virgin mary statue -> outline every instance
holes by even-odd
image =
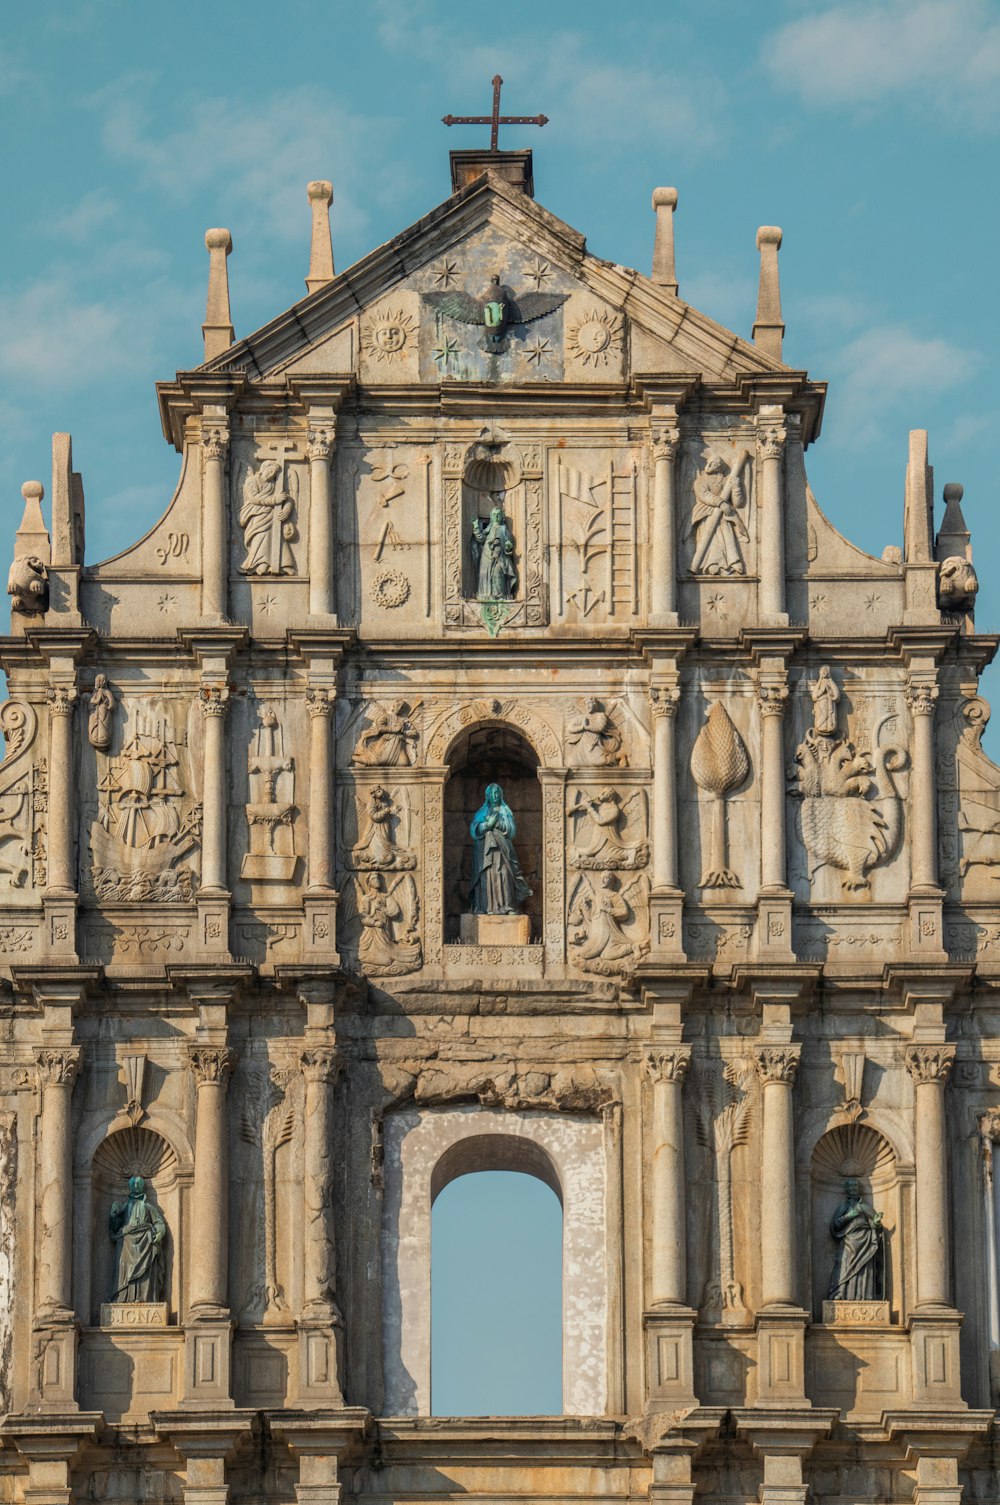
[[[513,812],[504,800],[502,788],[494,782],[486,788],[484,802],[471,820],[470,833],[475,843],[475,853],[471,905],[472,912],[478,914],[517,914],[523,901],[533,893],[524,878],[513,844],[516,828]]]

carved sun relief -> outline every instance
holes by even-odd
[[[389,310],[372,319],[364,337],[364,350],[377,363],[390,362],[403,355],[412,337],[414,329],[414,319],[401,310]]]
[[[594,309],[587,312],[570,327],[567,336],[567,346],[571,354],[584,364],[597,366],[606,365],[621,353],[623,333],[623,321],[611,312]]]

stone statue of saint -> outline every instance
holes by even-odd
[[[522,903],[533,893],[524,878],[513,844],[516,828],[514,814],[504,800],[502,788],[494,783],[486,787],[484,802],[472,819],[470,833],[475,843],[475,853],[471,905],[472,912],[478,914],[518,914]]]
[[[254,575],[275,575],[294,572],[294,565],[290,543],[297,535],[293,519],[295,500],[291,494],[279,489],[282,467],[276,460],[265,460],[257,472],[248,474],[243,485],[239,523],[244,532],[246,555],[240,567],[244,573]]]
[[[91,744],[95,749],[105,751],[109,749],[112,741],[115,698],[114,692],[109,688],[106,675],[99,672],[95,678],[94,688],[90,696],[90,712],[88,722],[88,737]]]
[[[115,1280],[111,1300],[116,1303],[159,1302],[164,1299],[165,1277],[164,1245],[167,1231],[165,1220],[158,1207],[146,1199],[144,1177],[136,1175],[129,1178],[127,1199],[113,1203],[109,1220],[110,1237],[117,1247]]]
[[[500,494],[494,493],[494,503],[487,522],[478,517],[473,519],[470,545],[473,564],[476,574],[476,598],[484,600],[509,600],[514,598],[517,586],[517,571],[513,561],[514,541],[505,521],[505,513]]]
[[[825,736],[835,736],[837,732],[837,705],[840,699],[840,690],[831,675],[829,667],[824,665],[820,668],[818,678],[810,687],[810,693],[814,709],[813,717],[815,734]]]
[[[748,451],[742,449],[730,469],[720,455],[711,455],[695,482],[693,507],[685,536],[695,537],[695,550],[690,567],[692,573],[743,575],[746,571],[741,545],[750,539],[742,514],[747,510],[748,496],[744,473],[750,459]]]
[[[884,1237],[881,1214],[864,1203],[860,1181],[852,1178],[845,1181],[845,1199],[835,1211],[830,1226],[830,1232],[838,1247],[828,1293],[828,1300],[880,1301],[885,1299],[884,1250]]]

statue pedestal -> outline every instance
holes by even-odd
[[[168,1307],[166,1302],[123,1302],[121,1303],[102,1303],[100,1310],[100,1323],[102,1327],[122,1327],[139,1328],[163,1326],[168,1325]]]
[[[531,926],[530,917],[522,914],[496,915],[463,914],[460,918],[460,939],[462,943],[484,946],[506,945],[515,946],[527,946],[530,941]]]
[[[890,1320],[889,1301],[849,1300],[823,1300],[822,1319],[824,1325],[853,1326],[862,1327],[888,1325]]]

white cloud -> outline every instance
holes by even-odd
[[[305,189],[311,178],[331,178],[335,187],[334,223],[338,231],[354,235],[366,225],[368,216],[363,204],[364,194],[384,189],[391,173],[384,123],[377,116],[358,118],[333,103],[328,92],[306,85],[256,100],[221,96],[194,101],[178,112],[186,124],[172,131],[152,119],[141,99],[142,79],[132,76],[93,97],[103,116],[102,137],[109,154],[139,170],[142,185],[183,201],[208,188],[220,207],[214,223],[225,223],[227,216],[249,204],[254,207],[256,222],[281,239],[308,239],[310,215]]]
[[[90,190],[71,208],[67,209],[63,214],[46,219],[40,227],[48,234],[67,239],[75,243],[82,243],[88,240],[97,232],[104,229],[120,216],[120,205],[105,188]]]
[[[983,366],[983,358],[978,351],[965,349],[942,338],[924,337],[901,324],[883,324],[871,327],[844,346],[836,354],[830,363],[831,385],[830,411],[838,429],[856,446],[868,445],[883,437],[885,419],[903,407],[908,427],[928,427],[926,408],[950,390],[972,378]]]
[[[869,106],[908,96],[921,111],[938,107],[962,111],[964,121],[973,116],[981,123],[1000,117],[1000,18],[991,0],[844,0],[789,22],[765,39],[761,60],[776,82],[798,93],[808,106]]]

